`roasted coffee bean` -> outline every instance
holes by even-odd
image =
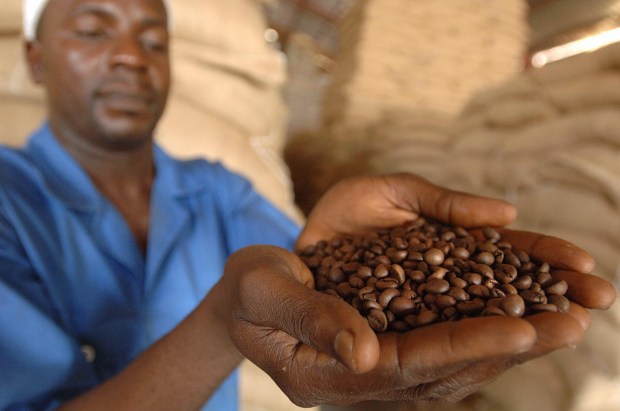
[[[489,252],[481,252],[475,256],[474,260],[480,264],[482,264],[486,266],[490,266],[491,265],[495,262],[495,258],[494,255]]]
[[[569,285],[564,281],[556,281],[549,273],[551,268],[548,263],[533,261],[527,253],[502,240],[498,230],[491,228],[482,228],[483,240],[479,241],[464,228],[443,225],[420,218],[410,224],[390,229],[383,229],[366,236],[342,236],[307,247],[298,254],[314,275],[316,289],[346,301],[367,318],[369,324],[376,333],[388,331],[401,332],[442,321],[456,321],[462,318],[483,315],[519,317],[549,311],[568,312],[571,303],[565,296]]]
[[[490,296],[490,289],[484,286],[475,284],[470,286],[469,286],[466,291],[472,297],[479,297],[484,299],[488,299]]]
[[[540,284],[543,288],[550,284],[553,280],[552,275],[547,272],[539,272],[537,276],[536,277],[536,282]]]
[[[487,240],[492,243],[495,243],[499,241],[501,237],[499,233],[493,228],[489,227],[485,227],[484,229],[483,227],[483,234]]]
[[[394,289],[399,287],[399,285],[398,280],[394,279],[395,278],[386,277],[386,278],[378,280],[375,284],[376,288],[381,291],[387,289],[394,288]]]
[[[415,304],[413,300],[401,297],[394,297],[390,303],[389,308],[395,315],[399,317],[403,317],[408,314],[411,314],[415,312]]]
[[[390,289],[387,289],[382,292],[378,296],[377,300],[379,303],[383,308],[387,308],[393,298],[398,297],[401,293],[400,291],[394,288]]]
[[[336,283],[340,283],[344,281],[346,281],[346,276],[342,269],[336,266],[335,266],[330,269],[329,270],[328,277],[330,281]]]
[[[371,300],[365,300],[362,305],[364,312],[369,312],[373,310],[374,309],[379,310],[383,310],[383,308],[377,301]]]
[[[381,310],[376,309],[370,311],[367,316],[367,320],[370,326],[375,332],[380,333],[386,331],[388,327],[388,319],[385,313]]]
[[[431,279],[426,285],[424,289],[425,293],[440,294],[444,293],[449,290],[450,286],[449,282],[445,280],[441,279]]]
[[[561,280],[550,284],[544,288],[546,294],[552,294],[562,296],[567,292],[568,288],[568,285],[565,280]]]
[[[446,294],[447,295],[453,298],[457,301],[465,301],[469,299],[470,299],[470,297],[468,293],[463,289],[465,288],[455,287],[450,287]]]
[[[429,265],[434,266],[438,266],[442,264],[444,262],[445,256],[444,252],[437,248],[431,248],[423,254],[424,261]]]
[[[469,284],[478,284],[478,285],[482,284],[482,277],[480,274],[469,272],[471,273],[465,273],[462,278]]]
[[[558,311],[561,312],[565,313],[569,311],[570,307],[570,303],[569,299],[562,295],[554,294],[552,294],[548,296],[548,303],[554,304],[558,307]]]
[[[512,285],[513,286],[518,290],[527,290],[532,284],[532,279],[529,275],[525,275],[517,278],[513,280]]]
[[[556,305],[547,303],[548,304],[534,304],[529,306],[529,308],[530,312],[534,313],[549,312],[556,312],[558,311],[558,307]]]
[[[372,273],[376,278],[381,279],[387,277],[389,274],[389,266],[384,264],[378,264],[374,269]]]
[[[470,316],[476,315],[480,313],[486,307],[484,300],[477,298],[465,301],[461,301],[456,304],[457,311],[463,314]]]
[[[517,295],[510,295],[501,299],[498,306],[509,316],[516,317],[520,317],[524,315],[525,311],[525,302],[521,296]]]
[[[390,267],[390,275],[397,280],[399,285],[405,284],[404,283],[406,279],[406,275],[404,270],[403,267],[397,264],[392,264]]]
[[[501,308],[492,306],[487,306],[481,313],[481,315],[486,316],[505,316],[507,315]]]
[[[431,324],[435,322],[439,319],[439,315],[438,313],[431,310],[425,309],[424,309],[420,311],[420,312],[417,316],[416,326],[423,326]]]

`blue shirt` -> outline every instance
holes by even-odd
[[[173,159],[155,146],[156,177],[153,184],[148,248],[144,257],[128,226],[116,208],[99,192],[81,167],[56,140],[48,126],[44,125],[21,150],[0,147],[0,410],[30,410],[51,409],[119,372],[144,350],[168,332],[193,310],[220,277],[227,257],[238,249],[251,244],[272,244],[291,249],[300,228],[254,191],[247,180],[225,169],[222,165],[201,160],[181,161]],[[204,409],[222,411],[238,409],[237,375],[235,371],[222,385]]]

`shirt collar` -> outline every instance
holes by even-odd
[[[29,139],[25,149],[32,159],[42,171],[45,182],[51,192],[71,208],[82,211],[93,211],[101,208],[104,204],[105,200],[81,165],[74,159],[58,141],[54,135],[47,121]],[[161,149],[158,145],[154,145],[154,157],[156,172],[156,176],[153,189],[161,194],[172,197],[184,197],[207,188],[207,182],[204,178],[200,178],[193,173],[187,173],[187,168],[192,168],[197,162],[181,162],[172,158]]]

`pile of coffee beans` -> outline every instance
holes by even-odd
[[[556,282],[549,273],[549,263],[537,263],[526,253],[517,249],[502,239],[497,230],[489,227],[481,229],[485,240],[479,241],[465,228],[420,219],[404,226],[379,231],[367,236],[339,237],[307,247],[299,255],[314,274],[316,289],[343,299],[365,316],[373,330],[378,333],[388,331],[402,332],[438,322],[478,316],[506,316],[521,317],[545,311],[567,312],[570,302],[566,297],[567,283],[562,280]]]

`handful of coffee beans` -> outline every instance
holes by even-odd
[[[310,246],[300,253],[301,258],[314,274],[316,289],[343,299],[365,316],[373,330],[378,333],[389,331],[402,332],[439,322],[478,316],[507,316],[520,317],[545,311],[568,312],[570,301],[566,298],[567,284],[564,280],[555,281],[549,273],[550,264],[533,262],[529,255],[504,241],[495,229],[488,227],[481,229],[485,239],[479,242],[467,229],[419,219],[407,225],[378,231],[367,236],[339,237]]]

